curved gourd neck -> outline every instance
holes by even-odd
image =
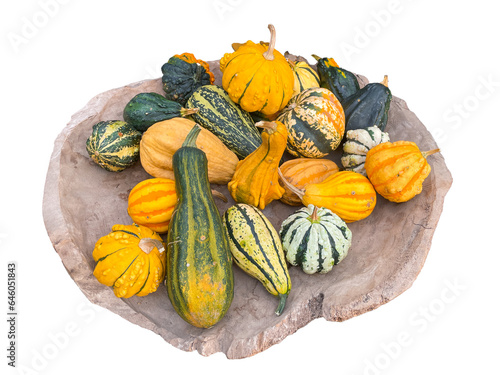
[[[280,168],[278,168],[278,174],[281,180],[287,188],[295,194],[302,200],[302,199],[305,194],[305,190],[303,190],[299,189],[290,183],[281,172]]]
[[[268,27],[270,31],[271,35],[270,40],[267,51],[263,54],[263,57],[267,60],[272,61],[270,60],[274,60],[274,52],[276,37],[276,32],[274,26],[271,24],[269,24]]]
[[[196,141],[201,129],[200,125],[196,124],[195,125],[191,130],[190,130],[185,139],[182,145],[182,147],[192,147],[196,148]]]

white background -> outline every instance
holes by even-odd
[[[0,372],[10,374],[112,374],[193,372],[253,374],[260,373],[385,374],[498,374],[498,265],[500,261],[498,239],[499,188],[498,181],[498,104],[500,96],[499,16],[488,0],[464,1],[397,0],[355,1],[260,1],[240,0],[166,1],[27,0],[3,2],[0,10],[1,40],[1,139],[0,158],[2,165],[0,219],[0,315]],[[47,235],[42,218],[42,193],[54,140],[72,116],[96,94],[140,80],[159,77],[161,65],[174,53],[191,52],[203,60],[215,60],[231,50],[231,42],[268,40],[267,23],[273,23],[277,30],[277,49],[310,57],[311,53],[335,58],[341,66],[378,82],[388,73],[393,95],[405,99],[409,107],[434,134],[454,179],[425,265],[412,287],[393,301],[373,311],[339,324],[318,319],[264,352],[243,360],[228,360],[220,353],[207,357],[178,350],[153,333],[89,303],[64,268]],[[8,261],[18,262],[18,318],[17,369],[7,367],[7,266]],[[55,347],[52,341],[66,333],[72,336]]]

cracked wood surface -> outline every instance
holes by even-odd
[[[133,297],[126,300],[116,298],[111,289],[98,283],[92,274],[95,263],[92,258],[93,247],[98,238],[108,233],[113,224],[132,224],[126,210],[128,194],[134,185],[150,176],[138,165],[119,173],[107,172],[92,162],[85,151],[85,143],[96,121],[122,119],[123,106],[139,92],[162,92],[161,79],[139,82],[100,94],[90,101],[85,108],[75,114],[56,140],[46,180],[43,207],[44,220],[49,236],[67,271],[90,301],[108,309],[128,320],[160,335],[173,346],[186,351],[196,350],[204,356],[223,351],[228,358],[242,358],[254,355],[281,341],[314,319],[322,317],[330,321],[342,321],[372,310],[396,297],[410,287],[424,264],[442,208],[445,195],[453,181],[441,154],[429,156],[432,171],[424,183],[423,192],[409,202],[398,204],[389,202],[378,196],[376,209],[368,218],[348,225],[353,234],[352,246],[346,258],[329,273],[322,275],[307,275],[296,267],[290,268],[292,288],[283,314],[278,317],[273,313],[279,300],[267,292],[260,283],[233,266],[235,277],[235,297],[227,315],[215,326],[207,330],[190,326],[177,315],[171,305],[164,287],[147,297]],[[413,140],[423,151],[438,147],[429,132],[401,99],[394,97],[389,114],[387,129],[392,140]],[[285,218],[297,209],[275,201],[265,208],[264,213],[277,229]],[[215,189],[225,194],[229,201],[216,200],[221,214],[234,203],[225,186],[213,185]],[[219,85],[221,77],[216,62],[210,62]],[[336,150],[330,157],[340,165],[340,151]],[[362,87],[367,80],[359,77]]]

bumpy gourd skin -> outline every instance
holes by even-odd
[[[238,163],[235,173],[232,179],[228,184],[228,189],[231,195],[236,202],[250,204],[263,210],[272,200],[279,199],[283,196],[285,189],[280,186],[278,173],[279,163],[286,147],[287,139],[287,131],[285,125],[280,122],[262,122],[255,125],[264,124],[271,127],[262,131],[262,143],[256,150],[243,160]]]
[[[374,188],[368,179],[364,176],[358,173],[350,171],[341,171],[330,176],[320,183],[307,185],[305,191],[302,201],[304,205],[308,205],[312,204],[319,207],[324,207],[329,209],[336,214],[347,223],[363,219],[369,216],[375,207],[376,203],[376,193]]]
[[[271,115],[282,109],[288,102],[293,94],[294,78],[292,70],[284,56],[278,51],[274,49],[274,42],[272,41],[269,46],[248,41],[234,52],[225,54],[220,61],[220,68],[223,73],[222,85],[233,101],[237,103],[248,112],[258,111],[266,115]],[[269,48],[271,48],[272,57],[264,57]],[[271,30],[271,40],[275,36]]]
[[[112,286],[116,296],[120,298],[128,298],[134,295],[143,296],[155,292],[165,276],[166,258],[165,248],[161,237],[149,228],[135,224],[133,225],[113,225],[111,233],[102,237],[97,241],[93,253],[93,258],[97,263],[93,273],[99,282],[107,286]]]
[[[415,142],[403,141],[381,143],[368,151],[366,156],[365,167],[367,175],[378,193],[385,198],[393,202],[406,202],[422,192],[422,184],[429,174],[432,169],[426,160],[426,156],[438,151],[437,149],[429,152],[421,152]]]

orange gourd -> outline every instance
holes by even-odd
[[[285,190],[278,182],[279,177],[278,173],[280,160],[286,147],[287,139],[287,131],[285,125],[280,122],[273,122],[261,121],[255,125],[264,129],[261,134],[262,140],[262,144],[252,153],[238,163],[236,170],[232,179],[228,184],[228,189],[231,195],[236,202],[249,204],[262,209],[273,200],[281,198]]]
[[[332,160],[326,159],[296,158],[284,162],[280,167],[281,173],[287,181],[298,189],[302,189],[308,184],[321,182],[331,175],[338,172],[339,170],[338,166]],[[280,180],[280,184],[285,188],[285,192],[280,200],[286,204],[294,206],[300,206],[302,203],[299,197],[293,192]]]
[[[215,80],[214,75],[210,70],[208,63],[202,60],[196,58],[193,54],[189,53],[184,53],[182,54],[174,55],[174,57],[176,57],[180,59],[189,63],[195,63],[200,65],[205,69],[207,73],[210,77],[210,83],[213,84]]]
[[[334,174],[319,183],[306,185],[303,190],[298,189],[282,179],[294,193],[298,195],[304,205],[312,205],[329,209],[346,222],[352,222],[363,219],[369,216],[375,207],[376,203],[376,191],[368,179],[364,176],[358,173],[350,171],[342,171]]]
[[[382,143],[372,148],[366,155],[365,168],[368,177],[379,194],[390,201],[395,202],[405,202],[413,198],[422,191],[422,184],[432,170],[426,159],[430,155],[439,151],[439,149],[434,149],[430,151],[421,152],[414,142],[404,141],[388,142]]]
[[[225,54],[220,61],[220,68],[223,73],[222,80],[222,86],[232,100],[248,112],[258,111],[265,115],[271,115],[284,108],[292,96],[294,84],[293,72],[284,56],[274,48],[276,37],[274,25],[268,25],[271,35],[270,44],[261,43],[257,44],[251,41],[241,44],[236,44],[234,52]]]
[[[136,224],[144,225],[158,233],[166,233],[168,230],[168,226],[174,209],[177,202],[177,197],[175,189],[175,181],[171,179],[159,178],[155,178],[145,180],[137,184],[131,191],[128,198],[128,214]]]

